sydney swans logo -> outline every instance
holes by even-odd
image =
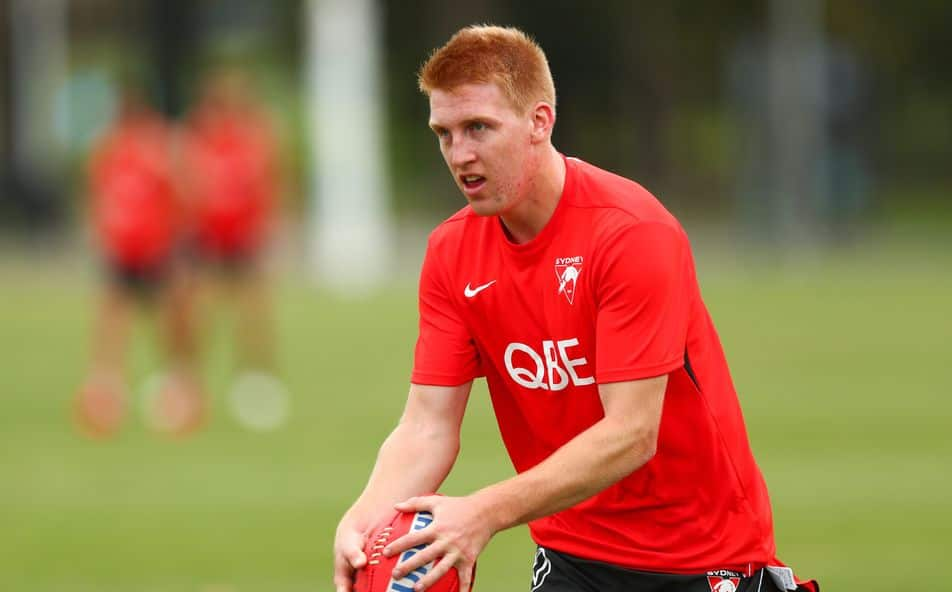
[[[564,257],[556,258],[555,263],[555,272],[559,282],[558,289],[558,294],[563,294],[570,304],[574,303],[574,299],[576,291],[577,283],[582,267],[583,257],[579,256],[573,257]]]

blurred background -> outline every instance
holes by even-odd
[[[728,354],[754,448],[772,493],[780,558],[832,591],[933,588],[952,533],[952,377],[952,74],[948,68],[952,7],[947,1],[747,0],[696,2],[449,0],[0,0],[0,530],[0,591],[331,591],[331,545],[336,521],[363,487],[377,447],[397,420],[405,397],[415,337],[415,283],[428,230],[464,204],[427,129],[428,102],[416,89],[415,72],[427,55],[463,25],[486,22],[515,25],[533,34],[547,52],[559,96],[555,144],[562,151],[640,181],[682,220],[693,240],[703,290]],[[461,458],[443,492],[459,495],[511,474],[482,384],[469,402]],[[498,535],[480,560],[477,591],[527,590],[533,549],[524,527]],[[118,236],[148,199],[165,205],[146,252]],[[231,181],[250,188],[243,210],[216,209],[214,195]]]

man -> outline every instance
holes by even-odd
[[[550,141],[555,118],[555,90],[543,51],[519,30],[472,26],[460,31],[423,66],[418,79],[430,102],[430,122],[450,171],[470,204],[431,233],[420,281],[420,326],[410,390],[402,420],[382,446],[366,489],[339,523],[335,545],[335,582],[338,592],[350,590],[353,571],[367,563],[361,549],[366,531],[389,509],[433,512],[431,526],[393,541],[383,550],[387,557],[419,544],[429,545],[395,568],[395,579],[442,557],[416,585],[421,591],[456,566],[464,592],[472,586],[468,575],[479,553],[496,532],[526,522],[538,546],[532,589],[544,592],[661,590],[710,591],[797,589],[791,572],[776,560],[770,507],[765,484],[752,456],[741,413],[718,338],[700,296],[687,237],[677,221],[640,185],[558,153]],[[459,430],[473,378],[485,375],[503,438],[518,475],[461,498],[420,495],[437,489],[451,468],[459,449]]]
[[[94,324],[91,368],[75,399],[75,416],[80,428],[93,437],[113,436],[121,426],[126,404],[124,368],[134,304],[142,304],[158,313],[168,366],[161,381],[155,426],[178,435],[188,433],[200,425],[203,412],[193,360],[194,347],[181,275],[175,263],[175,252],[181,233],[181,208],[175,187],[170,147],[170,128],[160,114],[154,111],[137,88],[131,85],[123,90],[117,119],[97,143],[90,159],[89,174],[90,209],[98,245],[108,276]]]
[[[183,189],[190,204],[194,254],[201,268],[203,311],[219,310],[221,300],[233,306],[237,325],[234,334],[240,370],[228,393],[229,406],[242,424],[253,429],[277,428],[277,423],[259,416],[253,410],[274,407],[276,422],[287,404],[287,394],[275,371],[271,298],[265,263],[265,249],[274,224],[279,191],[279,158],[270,118],[252,92],[251,84],[241,70],[224,67],[211,71],[204,82],[200,99],[187,118],[182,141]]]

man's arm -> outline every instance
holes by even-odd
[[[380,520],[393,509],[394,504],[411,496],[436,490],[448,475],[458,455],[461,425],[472,382],[450,387],[411,385],[405,409],[397,426],[381,445],[376,462],[364,491],[343,517],[338,527],[334,547],[335,554],[334,581],[337,592],[351,592],[354,570],[364,566],[367,560],[362,551],[367,533]]]
[[[478,555],[491,537],[498,531],[564,510],[596,494],[644,465],[655,453],[667,376],[598,385],[605,415],[602,419],[561,447],[548,458],[531,469],[507,480],[491,485],[464,498],[440,497],[416,497],[396,506],[401,511],[428,510],[434,513],[434,521],[427,529],[401,537],[389,545],[384,552],[389,556],[422,543],[431,545],[396,568],[394,576],[399,577],[439,557],[444,557],[431,572],[419,582],[418,591],[428,587],[452,567],[457,567],[461,577],[461,592],[469,592],[468,576]]]

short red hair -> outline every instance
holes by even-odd
[[[461,85],[473,83],[496,83],[518,111],[525,114],[537,101],[543,101],[554,107],[556,100],[553,79],[544,53],[539,45],[525,33],[516,28],[485,25],[473,25],[460,30],[443,46],[433,52],[418,73],[419,89],[428,96],[435,90],[451,91]]]

